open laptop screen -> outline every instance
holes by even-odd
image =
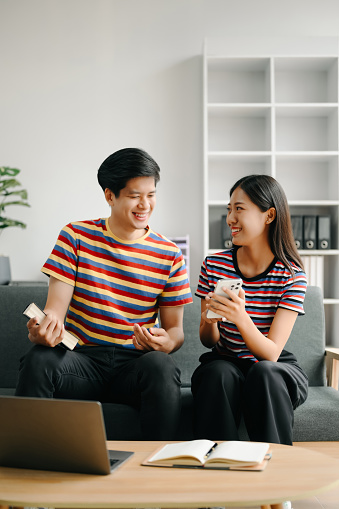
[[[127,451],[108,451],[106,445],[106,436],[101,405],[99,402],[88,401],[0,396],[0,465],[9,467],[94,474],[108,474],[119,466],[134,453]]]

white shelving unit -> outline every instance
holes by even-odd
[[[331,250],[299,251],[303,257],[322,257],[319,267],[323,267],[323,286],[326,317],[327,342],[339,346],[337,338],[339,307],[339,129],[338,125],[339,87],[338,69],[339,65],[337,39],[330,53],[319,50],[315,43],[316,53],[296,54],[294,50],[287,53],[274,51],[270,54],[255,53],[252,48],[249,54],[231,54],[227,44],[219,51],[209,51],[208,41],[205,42],[203,62],[204,120],[204,255],[223,249],[221,234],[221,216],[225,214],[231,186],[241,177],[249,174],[260,173],[272,175],[282,184],[289,202],[291,214],[302,215],[331,215]]]

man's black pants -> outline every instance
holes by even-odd
[[[145,353],[111,346],[83,346],[71,351],[60,345],[54,348],[36,345],[20,360],[20,371],[16,392],[16,396],[92,400],[129,404],[139,409],[143,438],[151,440],[169,440],[173,439],[180,417],[181,404],[180,387],[180,371],[169,354],[153,351]]]

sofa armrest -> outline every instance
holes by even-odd
[[[331,347],[325,347],[325,354],[327,358],[328,385],[334,389],[338,390],[339,370],[339,348]]]

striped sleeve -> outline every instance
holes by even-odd
[[[303,306],[307,287],[307,281],[306,274],[300,269],[294,266],[295,272],[296,270],[294,277],[291,276],[289,284],[287,284],[281,297],[279,303],[279,307],[293,311],[297,312],[300,315],[304,315],[305,313]]]
[[[78,260],[77,259],[77,236],[71,223],[70,225],[65,226],[60,233],[54,248],[50,256],[42,268],[42,272],[48,275],[53,276],[62,281],[73,286],[74,286],[76,281]]]

